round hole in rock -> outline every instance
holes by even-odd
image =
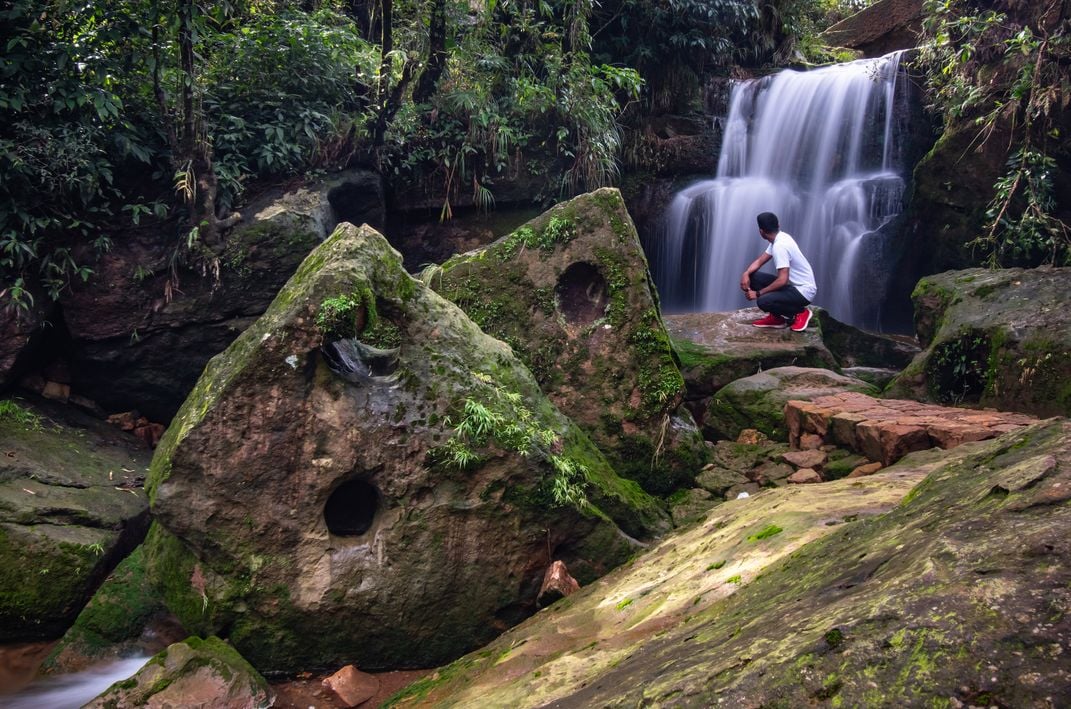
[[[378,505],[378,493],[373,486],[362,480],[351,480],[339,486],[329,497],[324,510],[324,518],[330,533],[340,536],[357,536],[369,531]]]
[[[556,288],[560,309],[569,324],[584,324],[591,323],[605,314],[609,298],[606,280],[595,265],[585,262],[571,264],[560,276]]]

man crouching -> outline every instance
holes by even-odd
[[[768,315],[752,323],[755,327],[770,328],[783,328],[791,326],[791,330],[798,332],[806,330],[813,313],[806,307],[813,299],[817,291],[813,270],[791,235],[780,230],[777,215],[766,211],[756,216],[760,236],[769,243],[765,251],[749,265],[741,277],[740,286],[749,301],[753,301]],[[778,275],[759,272],[760,268],[772,258]]]

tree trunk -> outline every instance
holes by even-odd
[[[217,182],[212,165],[211,149],[203,130],[203,118],[196,92],[196,67],[193,41],[197,9],[194,0],[185,0],[180,6],[179,42],[180,64],[183,76],[182,105],[182,131],[175,160],[180,169],[186,172],[184,187],[190,223],[193,228],[197,228],[204,243],[211,248],[219,244],[219,236],[215,208]]]
[[[446,63],[446,0],[431,0],[431,6],[428,56],[423,70],[417,82],[413,95],[413,103],[426,103],[434,93]]]

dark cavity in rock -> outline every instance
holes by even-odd
[[[329,497],[324,510],[324,518],[330,533],[339,536],[359,536],[370,530],[378,505],[379,494],[373,486],[362,480],[351,480],[340,485]]]
[[[343,339],[325,344],[322,349],[325,360],[333,372],[347,380],[357,384],[364,384],[371,380],[388,377],[396,371],[398,360],[398,349],[380,349],[354,339]]]
[[[561,311],[569,324],[581,325],[593,322],[604,315],[609,299],[609,295],[606,281],[596,266],[590,263],[580,262],[571,265],[563,272],[558,281],[556,289]]]

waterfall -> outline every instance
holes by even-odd
[[[899,52],[877,59],[861,60],[804,72],[787,70],[766,78],[738,83],[732,89],[716,179],[699,182],[677,193],[667,211],[661,236],[648,250],[663,303],[669,311],[726,311],[748,306],[738,285],[741,272],[768,245],[758,234],[755,216],[768,210],[778,215],[782,230],[792,234],[814,269],[819,292],[814,301],[839,319],[858,326],[881,329],[877,314],[890,275],[882,269],[888,238],[879,230],[901,211],[905,187],[898,143],[901,95],[896,85],[903,80]]]

